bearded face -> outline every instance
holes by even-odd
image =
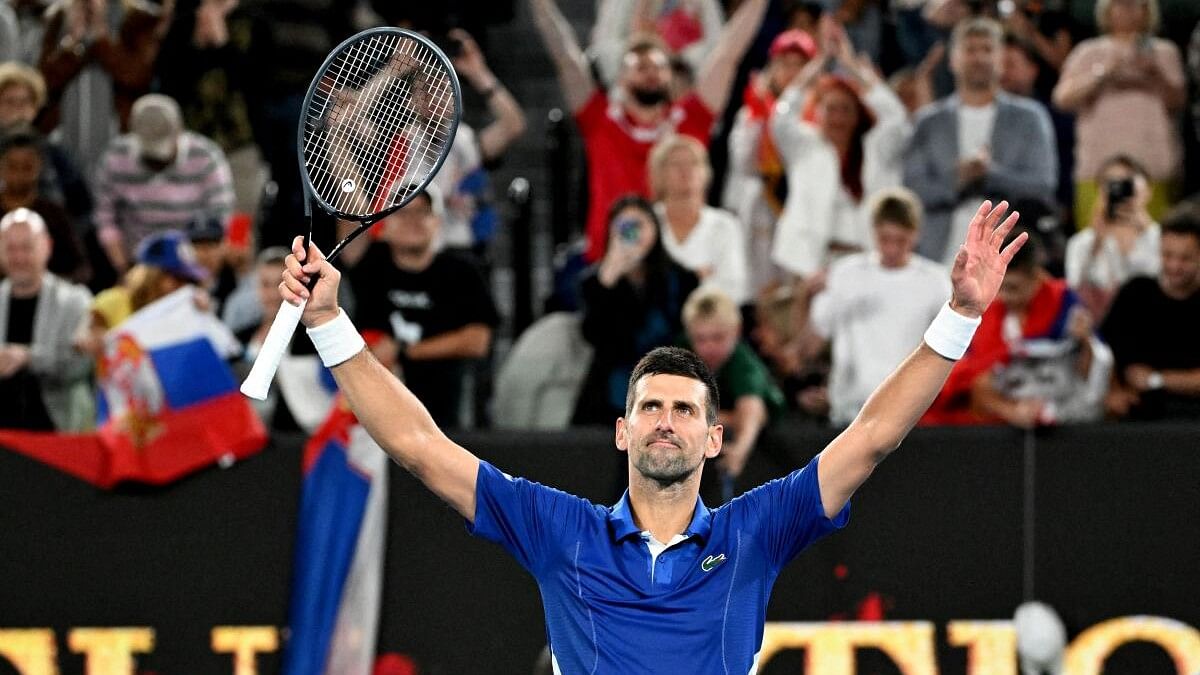
[[[698,473],[706,458],[715,457],[720,451],[722,427],[710,423],[706,416],[707,392],[703,383],[692,378],[673,375],[656,374],[643,377],[636,383],[633,405],[627,416],[617,421],[617,446],[628,452],[633,472],[664,487],[690,479]]]

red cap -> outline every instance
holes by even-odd
[[[769,57],[773,58],[778,55],[791,52],[802,54],[809,60],[817,55],[817,47],[815,41],[807,32],[797,29],[791,29],[778,34],[773,41],[769,50]]]

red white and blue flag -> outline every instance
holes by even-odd
[[[369,675],[373,670],[380,599],[382,592],[384,543],[386,539],[387,461],[385,454],[365,432],[339,397],[329,416],[306,445],[303,461],[303,480],[293,563],[293,576],[289,615],[289,637],[285,646],[282,672],[286,675],[315,675],[326,673]]]
[[[267,442],[267,433],[256,413],[240,393],[226,358],[241,349],[232,334],[215,316],[196,307],[193,288],[183,288],[140,309],[105,336],[104,354],[97,366],[98,396],[97,432],[76,434],[0,431],[0,444],[103,488],[127,481],[162,485],[219,462],[224,464],[258,453]]]

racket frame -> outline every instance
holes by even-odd
[[[427,37],[410,30],[386,26],[364,30],[344,40],[328,54],[311,81],[302,103],[301,118],[297,126],[297,157],[305,198],[305,214],[308,220],[309,228],[305,241],[305,252],[312,239],[312,223],[311,204],[314,200],[325,213],[340,220],[359,222],[359,226],[333,247],[325,258],[332,262],[348,243],[375,224],[406,205],[429,185],[440,170],[450,154],[462,115],[462,90],[457,74],[449,57]],[[315,189],[306,163],[305,142],[305,131],[310,106],[320,83],[336,59],[354,44],[385,34],[415,40],[430,50],[433,55],[442,61],[448,74],[456,103],[448,130],[446,151],[441,153],[432,169],[420,184],[398,203],[373,214],[365,215],[350,214],[339,210],[327,202]]]

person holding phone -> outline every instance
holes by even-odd
[[[1096,178],[1097,185],[1102,186],[1094,206],[1089,227],[1073,235],[1068,242],[1065,255],[1065,272],[1068,285],[1078,293],[1084,305],[1098,318],[1103,318],[1118,289],[1129,279],[1136,276],[1157,277],[1160,267],[1160,228],[1147,209],[1150,198],[1149,180],[1146,171],[1138,161],[1124,154],[1107,159]]]
[[[1069,55],[1051,99],[1058,108],[1076,114],[1075,181],[1075,217],[1078,228],[1089,225],[1093,205],[1105,187],[1095,180],[1107,158],[1123,153],[1129,156],[1146,168],[1150,194],[1147,210],[1156,218],[1162,217],[1171,202],[1171,193],[1181,170],[1183,145],[1178,133],[1176,117],[1186,103],[1186,84],[1179,49],[1171,42],[1154,36],[1159,26],[1158,0],[1101,0],[1096,3],[1096,21],[1103,34],[1080,43]]]
[[[595,349],[593,360],[582,385],[572,424],[610,424],[614,414],[624,410],[627,381],[640,357],[653,348],[672,345],[682,332],[681,313],[687,297],[698,285],[697,276],[671,260],[660,237],[661,224],[652,204],[640,196],[627,196],[614,203],[607,219],[609,235],[604,257],[584,274],[580,289],[583,305],[582,331],[585,338]]]

